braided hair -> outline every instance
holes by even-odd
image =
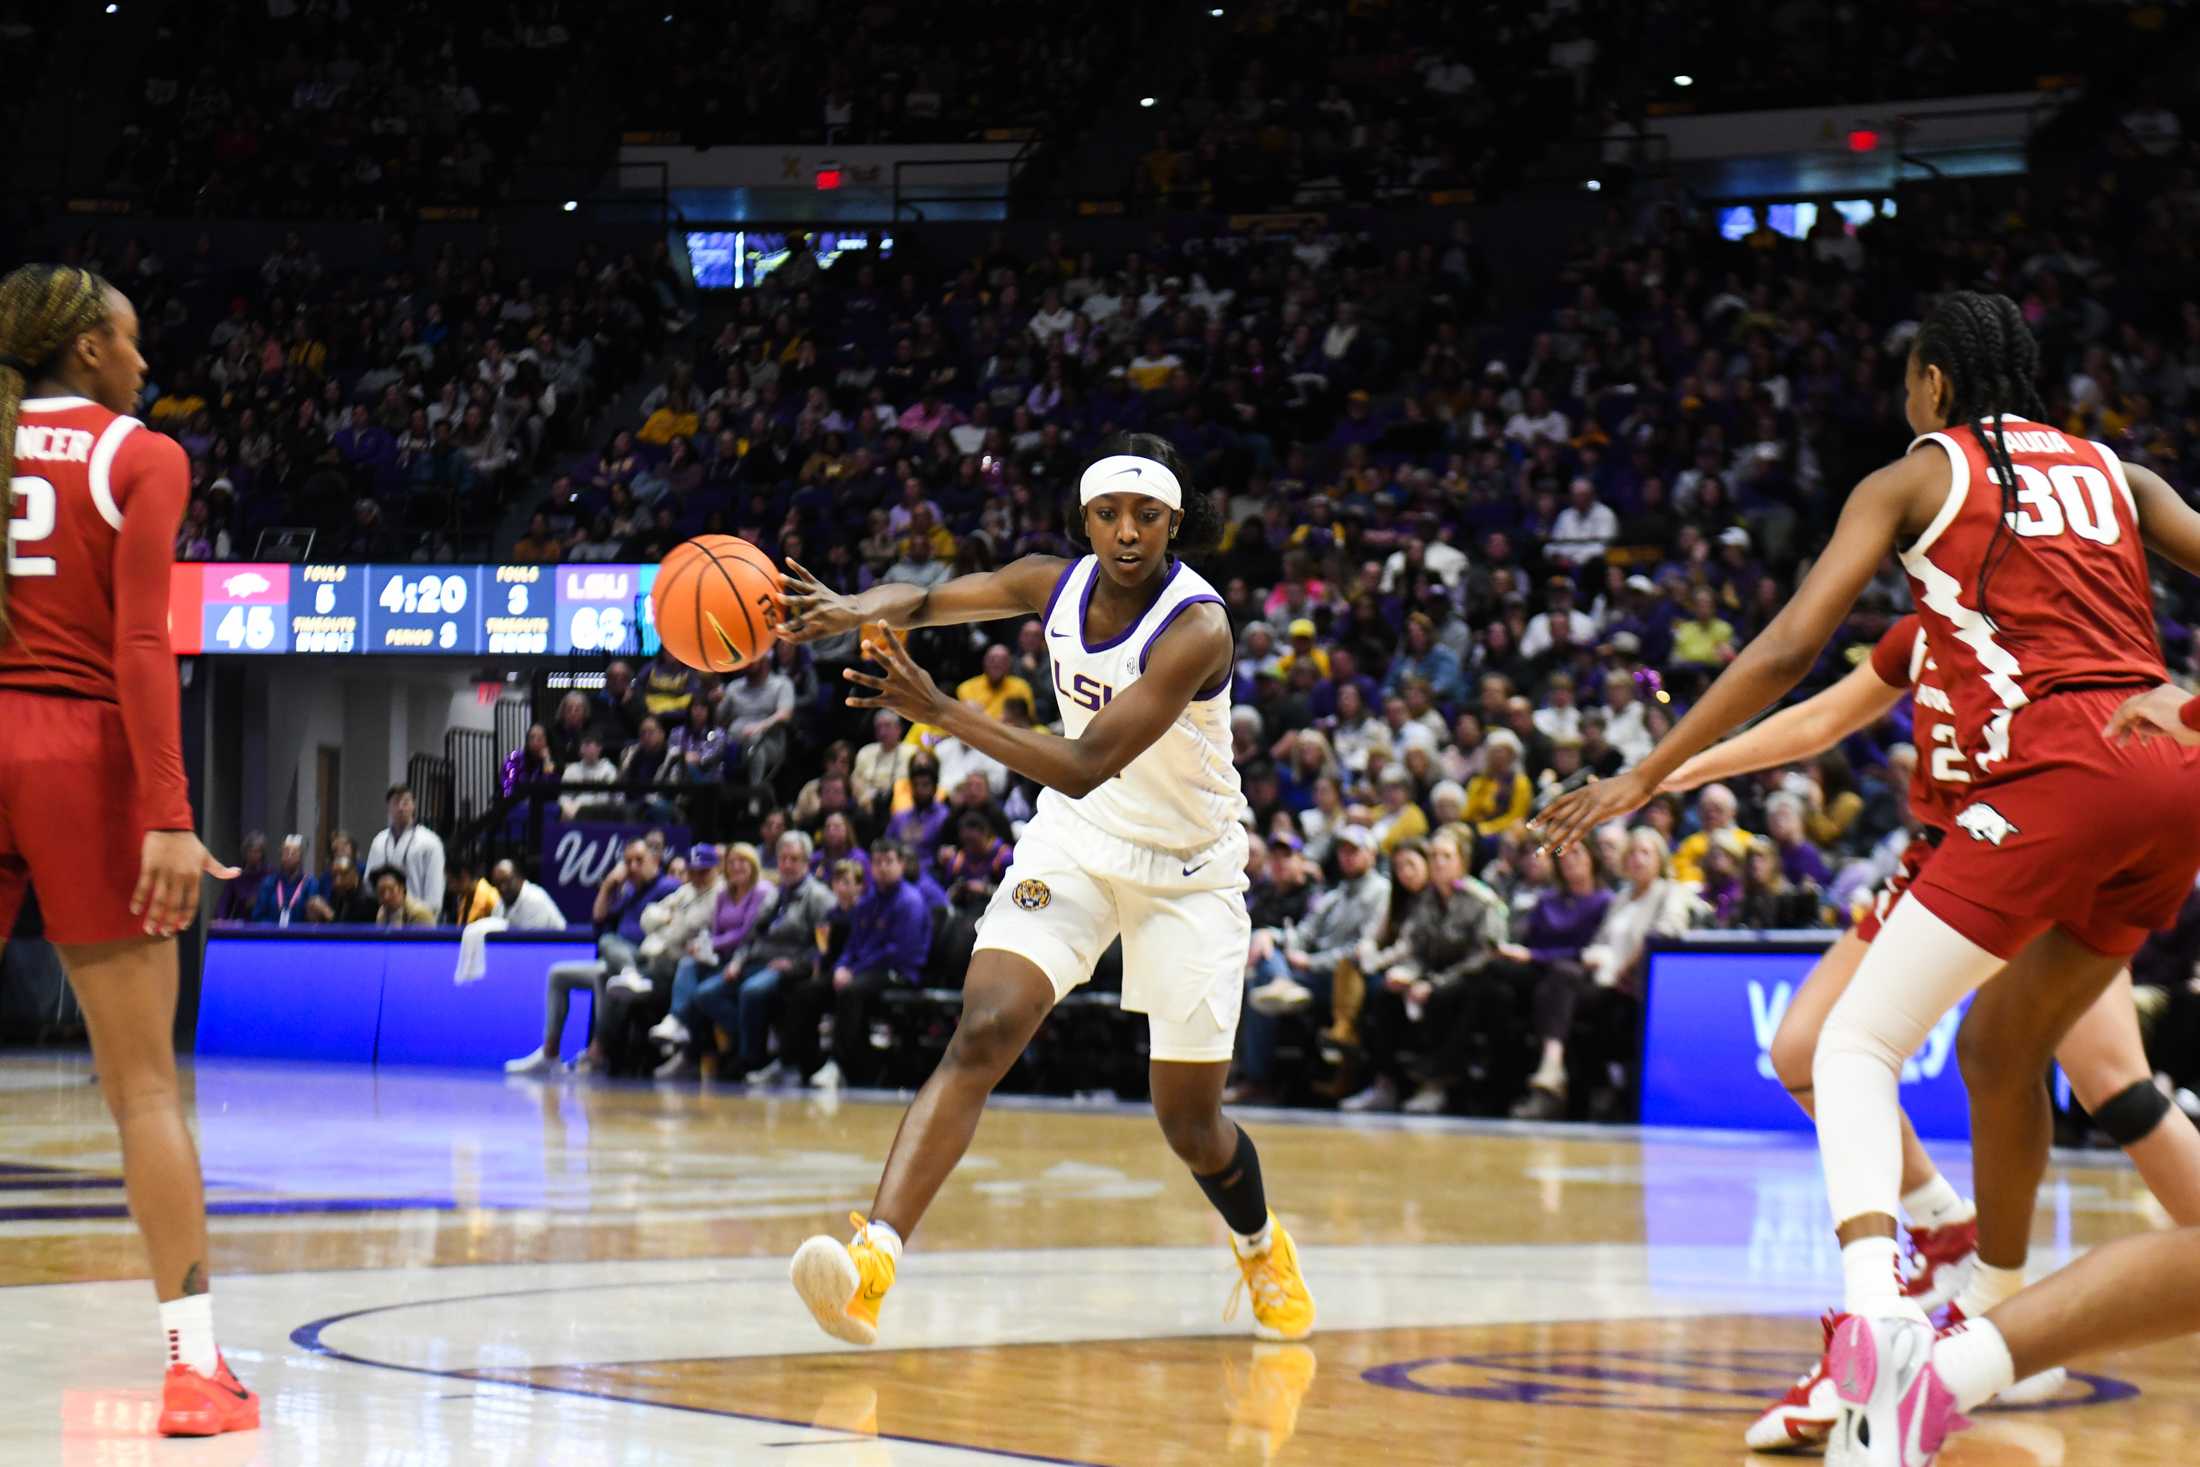
[[[63,350],[78,336],[106,325],[109,317],[107,282],[94,273],[71,266],[33,264],[20,267],[0,279],[0,526],[12,522],[14,510],[13,487],[16,431],[22,401],[28,383],[50,373]],[[0,560],[0,642],[5,640],[9,627],[5,562]]]
[[[1990,627],[1994,624],[1988,605],[1989,580],[2012,544],[2010,523],[2017,510],[2015,466],[2005,444],[2001,418],[2011,414],[2044,421],[2048,413],[2036,387],[2039,349],[2017,304],[2006,295],[1957,290],[1939,296],[1924,319],[1913,348],[1919,367],[1937,366],[1951,384],[1947,420],[1969,426],[1983,448],[2000,489],[2001,507],[1974,587],[1979,613]]]

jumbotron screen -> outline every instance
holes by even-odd
[[[376,655],[485,655],[656,654],[658,644],[648,599],[658,568],[655,564],[536,564],[480,565],[232,563],[180,563],[173,569],[170,623],[177,655],[371,654]]]

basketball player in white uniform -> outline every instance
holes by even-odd
[[[856,1215],[853,1241],[814,1236],[794,1256],[792,1280],[821,1326],[836,1339],[870,1345],[906,1239],[971,1141],[987,1098],[1060,998],[1090,978],[1096,960],[1119,935],[1123,943],[1123,1008],[1149,1017],[1153,1103],[1166,1139],[1230,1227],[1259,1336],[1295,1340],[1311,1330],[1315,1313],[1289,1236],[1267,1207],[1255,1146],[1219,1107],[1237,1027],[1249,938],[1243,796],[1230,757],[1229,700],[1234,640],[1219,596],[1178,555],[1209,547],[1221,528],[1212,500],[1192,492],[1174,449],[1155,434],[1113,438],[1079,480],[1080,524],[1094,552],[1074,561],[1039,555],[927,589],[894,583],[844,597],[789,562],[784,635],[803,642],[878,623],[895,630],[1034,615],[1043,617],[1067,738],[1008,726],[942,692],[893,635],[865,637],[884,674],[847,673],[866,694],[847,701],[934,725],[1047,787],[979,929],[955,1038],[902,1121],[869,1217]]]

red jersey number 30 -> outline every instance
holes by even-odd
[[[2114,511],[2114,487],[2102,471],[2082,464],[2057,463],[2044,470],[2031,464],[2016,463],[2018,509],[2006,517],[2011,529],[2018,535],[2030,538],[2059,536],[2067,530],[2082,539],[2103,545],[2115,545],[2121,537],[2121,527]],[[1993,474],[1998,485],[2002,476]]]

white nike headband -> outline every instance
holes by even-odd
[[[1182,492],[1178,479],[1166,465],[1154,459],[1133,455],[1111,455],[1097,460],[1083,472],[1080,482],[1080,506],[1089,505],[1094,498],[1113,493],[1136,493],[1155,498],[1173,510],[1182,509]]]

